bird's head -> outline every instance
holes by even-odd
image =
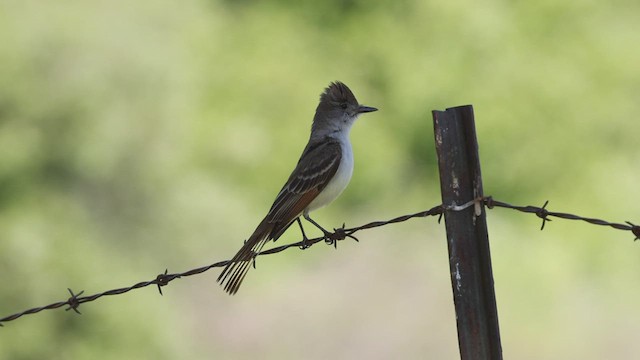
[[[320,96],[320,102],[316,110],[312,128],[312,135],[324,136],[335,132],[348,131],[360,114],[376,111],[379,109],[359,104],[351,90],[342,82],[337,81],[331,83]]]

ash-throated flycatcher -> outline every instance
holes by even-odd
[[[298,222],[305,242],[307,239],[299,219],[300,215],[320,229],[327,239],[330,233],[309,217],[309,212],[324,206],[336,199],[346,187],[352,175],[354,162],[352,149],[349,139],[349,133],[353,124],[360,114],[376,111],[376,108],[360,105],[349,88],[341,82],[333,82],[323,91],[314,117],[309,141],[291,175],[277,196],[269,212],[243,246],[223,270],[218,279],[228,293],[233,295],[237,292],[256,255],[269,240],[277,240],[294,221]]]

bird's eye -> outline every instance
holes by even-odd
[[[347,104],[345,103],[343,103],[339,106],[344,110],[348,109],[347,108]]]

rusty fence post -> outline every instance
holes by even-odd
[[[477,203],[461,211],[450,209],[445,210],[445,218],[453,293],[457,322],[458,338],[461,360],[502,359],[502,354],[488,236],[484,205]],[[483,195],[477,140],[472,105],[448,108],[444,111],[432,111],[440,176],[442,200],[445,206],[464,204]]]

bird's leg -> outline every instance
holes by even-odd
[[[299,217],[295,219],[296,220],[299,226],[303,237],[301,249],[306,249],[309,247],[308,242],[309,240],[305,233],[305,232]]]
[[[303,215],[305,219],[311,223],[323,232],[323,235],[325,242],[329,244],[333,244],[334,240],[332,238],[333,233],[330,232],[325,229],[312,219],[309,217],[308,213],[304,213]]]

